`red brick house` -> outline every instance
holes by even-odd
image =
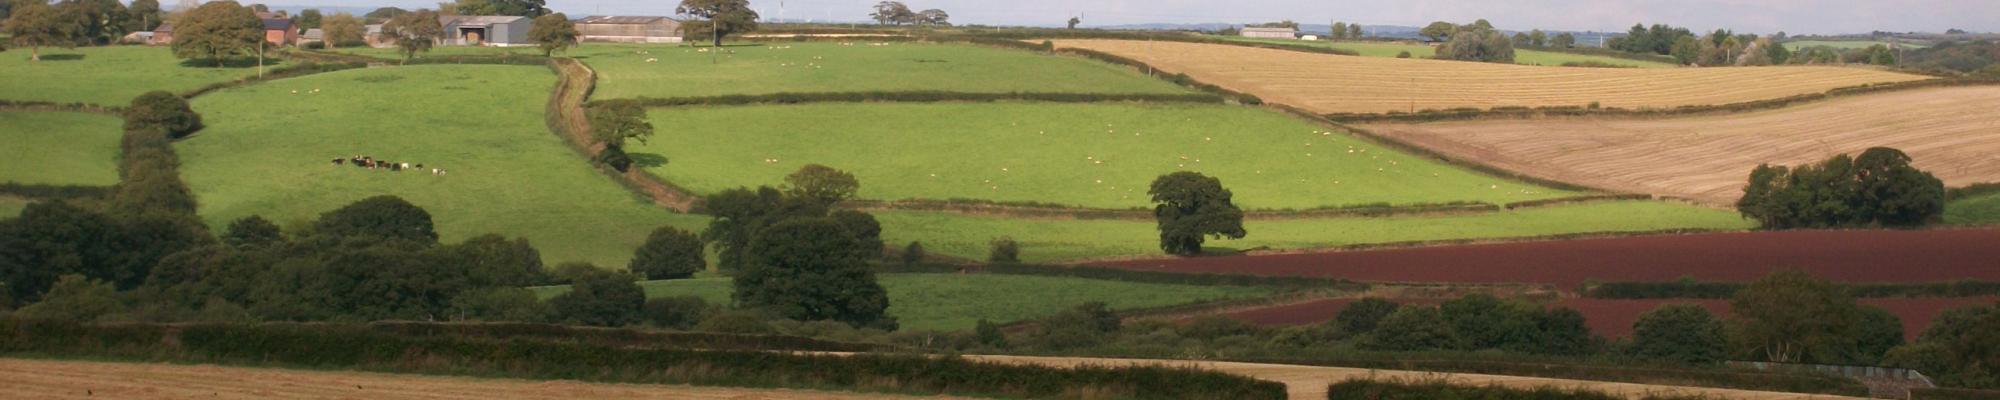
[[[276,46],[287,46],[297,44],[299,40],[299,32],[291,19],[283,17],[270,13],[257,13],[258,17],[262,20],[266,41]]]

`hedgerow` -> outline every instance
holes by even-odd
[[[1688,279],[1666,282],[1613,282],[1592,284],[1583,290],[1584,297],[1606,299],[1728,299],[1748,284],[1737,282],[1702,282]],[[2000,283],[1976,280],[1916,283],[1865,283],[1843,285],[1851,296],[1863,298],[1928,297],[1972,297],[2000,295]]]
[[[68,199],[101,198],[111,193],[111,187],[101,186],[26,184],[14,182],[0,183],[0,194],[9,195],[32,199]]]
[[[1666,108],[1629,108],[1578,106],[1555,106],[1533,107],[1512,106],[1483,109],[1465,107],[1445,109],[1429,109],[1410,113],[1395,111],[1384,113],[1333,113],[1323,115],[1328,119],[1348,123],[1397,122],[1430,122],[1479,119],[1520,119],[1581,116],[1641,117],[1662,117],[1744,112],[1776,109],[1842,97],[1905,90],[1946,87],[2000,85],[2000,80],[1963,78],[1959,79],[1937,79],[1890,83],[1880,83],[1833,89],[1823,93],[1804,94],[1780,98],[1716,105],[1689,105]]]
[[[861,92],[775,93],[770,94],[693,97],[619,99],[592,101],[587,106],[598,107],[618,103],[635,103],[644,107],[661,107],[807,103],[828,102],[969,102],[1030,101],[1072,103],[1117,102],[1223,103],[1222,97],[1204,94],[1118,94],[1022,92],[1000,93],[978,93],[939,91],[912,91],[904,92],[871,91]]]
[[[1188,273],[1140,271],[1115,268],[1026,264],[997,264],[974,266],[928,263],[907,264],[884,264],[879,271],[886,273],[939,273],[976,272],[993,274],[1075,278],[1140,283],[1187,285],[1192,286],[1255,286],[1293,288],[1336,288],[1352,290],[1365,290],[1369,285],[1343,279],[1289,276],[1272,276],[1236,274]]]
[[[1529,400],[1621,400],[1627,397],[1596,390],[1550,386],[1542,386],[1531,388],[1518,388],[1495,385],[1479,386],[1453,383],[1443,378],[1416,380],[1377,379],[1350,379],[1329,385],[1328,400],[1430,400],[1434,399]],[[1702,396],[1647,394],[1638,398],[1646,400],[1685,400],[1708,399]]]

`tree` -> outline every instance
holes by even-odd
[[[417,53],[430,51],[436,41],[443,38],[445,34],[438,16],[435,12],[422,10],[398,15],[383,25],[383,34],[393,38],[396,45],[405,55],[405,62],[414,57]]]
[[[58,46],[66,48],[73,48],[81,36],[82,24],[69,14],[60,12],[48,4],[38,1],[22,1],[16,4],[9,17],[1,27],[0,32],[10,36],[14,45],[31,47],[31,60],[39,62],[39,50],[46,46]]]
[[[712,46],[721,47],[723,38],[729,35],[754,31],[758,29],[759,15],[749,7],[748,0],[682,0],[676,10],[676,14],[689,15],[704,20],[684,22],[682,26],[687,38],[708,38],[712,40]]]
[[[280,243],[284,241],[281,229],[274,224],[258,215],[254,215],[236,220],[229,225],[222,238],[223,242],[231,246],[242,247],[257,247]]]
[[[304,9],[295,19],[295,23],[301,32],[312,29],[321,29],[323,24],[323,15],[319,9]]]
[[[1329,32],[1330,32],[1329,38],[1334,39],[1342,39],[1346,38],[1347,32],[1347,24],[1343,22],[1334,22]]]
[[[620,101],[597,104],[586,109],[586,115],[591,124],[592,136],[595,141],[611,149],[622,149],[628,139],[637,140],[643,144],[654,132],[654,127],[646,118],[646,110],[637,102]]]
[[[1066,28],[1072,30],[1077,29],[1078,25],[1082,22],[1079,17],[1073,17],[1068,20],[1066,24]]]
[[[400,8],[392,7],[382,7],[371,11],[363,15],[367,22],[372,23],[385,23],[400,15],[408,13],[408,11]]]
[[[1401,307],[1396,303],[1378,298],[1369,297],[1350,304],[1336,315],[1333,323],[1340,328],[1341,333],[1347,335],[1359,335],[1373,332],[1385,318],[1397,311]]]
[[[1460,28],[1456,25],[1448,22],[1440,21],[1436,21],[1419,30],[1419,35],[1426,37],[1429,41],[1436,42],[1441,42],[1451,37]]]
[[[703,244],[696,235],[676,228],[664,226],[653,231],[628,264],[627,269],[645,279],[682,279],[687,278],[698,272],[706,269]]]
[[[734,280],[733,297],[738,304],[753,307],[765,307],[787,318],[804,321],[829,320],[844,322],[854,326],[874,326],[893,330],[895,323],[885,312],[889,305],[888,297],[865,262],[866,255],[880,250],[867,248],[847,228],[830,218],[796,218],[780,222],[758,232],[750,247],[752,262]]]
[[[1350,39],[1361,39],[1364,35],[1363,28],[1361,24],[1356,23],[1354,24],[1349,24],[1348,28],[1349,32],[1347,37]]]
[[[62,274],[80,274],[93,278],[105,279],[113,275],[112,264],[119,247],[114,244],[121,240],[118,225],[110,217],[62,202],[38,201],[26,206],[15,219],[0,220],[0,284],[0,299],[19,304],[37,301]]]
[[[1700,60],[1702,50],[1701,41],[1691,36],[1681,36],[1672,43],[1670,53],[1679,65],[1694,65]]]
[[[901,261],[906,266],[912,266],[925,260],[927,256],[927,252],[921,243],[916,241],[911,241],[905,248],[901,254]]]
[[[90,45],[104,45],[116,42],[126,34],[133,23],[128,9],[117,0],[64,0],[56,4],[57,11],[72,16],[73,20],[82,24],[79,39]]]
[[[441,3],[440,11],[445,10],[447,5],[458,15],[470,15],[481,16],[485,15],[518,16],[533,18],[549,15],[550,11],[546,6],[546,0],[458,0],[454,3]],[[451,15],[451,11],[444,14]]]
[[[707,198],[703,204],[709,214],[714,217],[702,235],[703,239],[713,245],[718,256],[717,267],[724,272],[742,271],[751,260],[749,252],[751,240],[763,229],[783,220],[794,218],[824,217],[828,209],[818,202],[789,197],[777,189],[766,186],[755,189],[742,188],[725,190]]]
[[[917,17],[912,10],[903,3],[899,1],[883,1],[876,4],[873,11],[868,15],[880,25],[899,25],[915,21]]]
[[[916,14],[916,18],[917,24],[943,27],[947,27],[952,25],[949,20],[950,16],[948,13],[940,9],[926,9]]]
[[[261,20],[250,9],[242,7],[231,1],[207,2],[186,14],[174,28],[174,39],[171,45],[176,56],[183,59],[210,59],[213,66],[222,67],[224,58],[249,54],[263,44],[265,36]]]
[[[127,9],[129,15],[127,31],[152,31],[164,22],[163,13],[158,0],[133,0]]]
[[[1233,194],[1222,186],[1218,179],[1193,172],[1181,171],[1162,176],[1153,182],[1148,192],[1156,206],[1154,212],[1160,233],[1160,246],[1166,253],[1186,256],[1200,255],[1206,237],[1241,239],[1247,234],[1242,225],[1243,212],[1232,203]]]
[[[528,35],[530,41],[535,42],[544,53],[545,57],[552,56],[555,52],[564,50],[577,45],[579,34],[573,22],[563,13],[556,13],[535,17]]]
[[[1019,243],[1010,237],[1003,236],[989,241],[989,254],[988,261],[994,263],[1018,263],[1020,251]]]
[[[1632,350],[1636,355],[1647,358],[1694,364],[1715,364],[1727,358],[1727,340],[1722,322],[1702,306],[1687,304],[1670,304],[1658,307],[1641,315],[1634,324]]]
[[[1743,197],[1737,203],[1738,211],[1772,229],[1787,229],[1807,227],[1914,227],[1937,221],[1943,213],[1944,191],[1942,182],[1930,173],[1913,168],[1910,157],[1898,150],[1878,147],[1866,150],[1856,159],[1843,154],[1819,163],[1790,168],[1766,165],[1753,169]]]
[[[1454,33],[1449,41],[1437,51],[1437,58],[1443,59],[1500,63],[1513,63],[1515,55],[1513,41],[1498,31],[1487,29],[1467,28]]]
[[[1551,42],[1551,46],[1559,48],[1571,48],[1575,46],[1576,42],[1576,38],[1574,34],[1565,32],[1554,36]]]
[[[558,318],[578,324],[597,326],[621,326],[635,323],[640,320],[642,308],[646,301],[643,289],[628,275],[604,271],[598,271],[581,277],[571,285],[572,290],[549,300],[550,308]]]
[[[448,266],[450,270],[462,272],[470,287],[526,287],[551,283],[555,280],[546,269],[540,253],[524,238],[510,240],[503,236],[495,234],[487,234],[468,239],[460,243],[437,248],[431,253],[439,260],[435,262]]]
[[[1527,33],[1521,32],[1516,32],[1511,38],[1511,44],[1515,47],[1527,47],[1531,46],[1531,38]]]
[[[1854,300],[1838,287],[1827,281],[1814,278],[1802,271],[1789,270],[1775,273],[1752,283],[1736,293],[1730,304],[1735,318],[1733,331],[1739,341],[1750,348],[1744,349],[1769,361],[1780,362],[1837,363],[1847,361],[1842,351],[1852,344],[1848,331],[1857,318],[1858,308]]]
[[[1549,46],[1549,38],[1547,34],[1539,29],[1535,29],[1530,32],[1529,35],[1528,45],[1532,47],[1545,47]]]
[[[430,214],[425,210],[395,196],[382,195],[364,199],[341,208],[322,214],[314,226],[314,234],[343,239],[357,238],[377,240],[402,240],[428,245],[435,244],[438,238]]]
[[[1895,347],[1903,345],[1905,341],[1902,321],[1897,316],[1882,308],[1871,306],[1860,306],[1857,310],[1856,318],[1846,334],[1852,341],[1852,345],[1842,347],[1846,352],[1842,359],[1851,364],[1866,365],[1878,365],[1885,354]]]
[[[329,48],[356,45],[365,45],[365,27],[361,19],[347,13],[337,13],[324,19],[322,26],[324,40]]]
[[[1425,307],[1401,307],[1383,319],[1373,333],[1358,345],[1364,349],[1398,351],[1414,351],[1448,349],[1455,348],[1458,342],[1450,326],[1445,320],[1437,308]]]
[[[166,91],[151,91],[134,98],[124,113],[124,129],[128,131],[138,131],[150,129],[157,129],[165,132],[168,137],[176,139],[187,136],[203,127],[201,116],[194,111],[184,98]]]
[[[850,173],[818,164],[808,164],[791,174],[786,176],[784,188],[788,196],[813,201],[825,206],[830,206],[854,197],[859,187],[859,181]]]
[[[117,291],[111,284],[79,275],[62,275],[40,302],[24,307],[19,311],[19,315],[24,318],[84,322],[91,322],[101,317],[122,311],[126,307],[117,299]]]

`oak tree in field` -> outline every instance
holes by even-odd
[[[945,27],[952,26],[949,20],[950,16],[946,11],[939,9],[927,9],[916,13],[916,24],[923,25]]]
[[[1067,29],[1077,29],[1078,25],[1082,22],[1079,17],[1072,17],[1067,21],[1066,26]]]
[[[405,62],[421,52],[428,52],[434,45],[436,41],[442,39],[445,34],[437,13],[426,10],[422,10],[398,15],[383,25],[383,33],[394,39],[395,44],[405,55]]]
[[[544,51],[544,56],[551,56],[556,52],[577,46],[579,34],[573,22],[563,13],[555,13],[546,15],[535,17],[528,35],[529,40],[537,44],[540,49]]]
[[[858,179],[850,173],[818,164],[808,164],[786,177],[784,188],[788,196],[814,201],[824,206],[830,206],[854,197],[859,187]]]
[[[605,147],[595,158],[598,163],[612,167],[621,172],[627,170],[632,162],[623,149],[627,139],[638,140],[643,144],[654,131],[654,127],[645,118],[645,110],[637,102],[611,102],[592,106],[586,109],[586,117],[590,121],[593,140]]]
[[[1156,206],[1154,212],[1160,233],[1160,246],[1166,253],[1187,256],[1200,255],[1203,241],[1208,237],[1239,239],[1247,235],[1242,224],[1243,212],[1232,203],[1232,193],[1223,187],[1218,179],[1193,172],[1181,171],[1162,176],[1152,183],[1148,193]]]
[[[918,15],[906,5],[899,1],[883,1],[876,4],[873,11],[868,15],[880,25],[902,25],[918,22]]]
[[[1565,32],[1554,36],[1551,40],[1551,46],[1559,48],[1571,48],[1575,46],[1576,42],[1576,38],[1574,34]]]
[[[688,21],[683,23],[683,32],[689,39],[706,38],[712,41],[713,46],[720,47],[724,37],[729,35],[750,32],[758,29],[758,14],[750,8],[748,0],[682,0],[676,10],[676,14],[689,15],[703,20],[697,21]]]
[[[54,7],[39,1],[23,1],[15,5],[6,21],[0,24],[0,32],[10,36],[12,44],[31,48],[31,61],[40,62],[39,51],[42,47],[54,46],[72,48],[76,45],[81,34],[82,24],[72,15],[61,12]]]
[[[1840,287],[1797,270],[1777,272],[1754,282],[1738,292],[1731,301],[1731,312],[1734,316],[1732,333],[1746,348],[1740,349],[1744,354],[1775,362],[1839,363],[1846,360],[1844,349],[1854,344],[1848,330],[1858,322],[1859,308],[1854,300]]]
[[[780,222],[757,232],[750,245],[751,262],[734,280],[733,298],[738,304],[755,308],[766,308],[784,317],[801,321],[833,320],[859,327],[876,327],[891,331],[896,327],[895,319],[885,314],[890,301],[865,260],[880,252],[880,247],[871,249],[840,223],[831,218],[799,218]]]
[[[827,208],[819,202],[786,195],[778,189],[765,186],[754,189],[742,188],[725,190],[705,199],[703,206],[714,218],[702,234],[702,238],[713,245],[718,255],[717,267],[724,272],[735,272],[744,269],[751,259],[749,252],[751,239],[761,230],[778,222],[795,218],[813,218],[827,216]]]
[[[1635,354],[1646,358],[1692,364],[1714,364],[1727,359],[1727,340],[1723,323],[1704,307],[1690,304],[1670,304],[1658,307],[1641,315],[1634,324],[1632,350]]]
[[[1823,162],[1790,168],[1781,166],[1761,165],[1752,171],[1744,196],[1736,204],[1743,216],[1758,220],[1767,229],[1847,227],[1914,227],[1937,221],[1942,215],[1945,201],[1943,183],[1932,174],[1916,169],[1908,155],[1896,149],[1879,147],[1866,150],[1858,157],[1851,158],[1843,153]]]
[[[1459,28],[1456,24],[1442,21],[1436,21],[1420,29],[1419,35],[1426,37],[1429,41],[1436,42],[1444,41],[1452,36]]]
[[[579,277],[571,286],[572,290],[550,299],[548,303],[551,311],[561,319],[574,323],[596,326],[621,326],[639,322],[646,298],[643,289],[636,283],[631,275],[606,271],[595,271]]]
[[[329,48],[336,47],[356,46],[365,45],[365,27],[361,19],[347,13],[337,13],[323,19],[322,26],[324,40]]]
[[[66,0],[56,4],[58,11],[72,16],[76,22],[83,24],[79,30],[80,39],[91,45],[106,45],[116,42],[129,32],[132,24],[130,20],[132,16],[127,8],[117,0]]]
[[[660,227],[653,231],[637,251],[626,269],[646,279],[685,279],[706,268],[703,243],[696,235],[673,227]]]
[[[1347,39],[1359,39],[1364,37],[1363,27],[1360,23],[1348,24]]]
[[[230,0],[206,3],[187,13],[174,28],[174,39],[171,45],[176,56],[185,59],[207,59],[216,67],[224,66],[224,58],[253,54],[265,40],[262,22],[251,9],[239,6]]]
[[[1514,41],[1507,36],[1480,20],[1474,24],[1460,27],[1450,35],[1450,40],[1437,50],[1437,58],[1442,59],[1503,63],[1513,63],[1515,58]],[[1526,41],[1527,37],[1522,35],[1521,40]]]
[[[1329,32],[1329,39],[1335,39],[1335,40],[1347,38],[1348,31],[1346,22],[1334,22]]]
[[[314,226],[315,234],[348,239],[398,240],[424,244],[435,244],[438,238],[431,216],[427,211],[395,196],[383,195],[368,198],[338,209],[322,214]]]

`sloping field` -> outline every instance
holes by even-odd
[[[1796,268],[1837,282],[1934,282],[1964,279],[2000,280],[2000,271],[1992,261],[2000,258],[2000,228],[1975,230],[1877,231],[1787,231],[1677,235],[1417,248],[1307,254],[1155,260],[1101,263],[1105,266],[1150,271],[1332,277],[1364,281],[1418,282],[1528,283],[1553,284],[1572,291],[1586,281],[1667,281],[1689,276],[1702,281],[1735,282],[1755,280],[1779,269]]]
[[[119,182],[116,162],[122,130],[119,117],[94,114],[69,112],[26,112],[0,111],[0,165],[0,181],[28,184],[105,186]]]
[[[1928,79],[1921,76],[1857,68],[1804,66],[1770,67],[1638,69],[1547,67],[1432,60],[1341,56],[1225,45],[1109,40],[1063,40],[1057,46],[1095,50],[1140,60],[1166,71],[1186,73],[1197,80],[1256,95],[1269,102],[1285,104],[1321,113],[1374,113],[1467,107],[1486,108],[1505,106],[1585,106],[1596,101],[1605,107],[1635,108],[1725,104],[1785,97],[1865,84]]]
[[[875,393],[849,393],[802,390],[590,383],[574,381],[540,381],[341,371],[321,371],[191,365],[9,359],[0,357],[0,397],[21,399],[327,399],[417,400],[574,399],[768,400],[785,399],[821,400],[901,399],[906,398],[944,399],[948,397],[920,397]]]
[[[1497,204],[1579,195],[1496,177],[1401,152],[1352,135],[1323,132],[1332,130],[1285,114],[1253,108],[1198,104],[1070,104],[1005,102],[999,103],[882,104],[829,103],[773,106],[686,107],[652,109],[648,117],[661,130],[647,142],[629,149],[640,158],[656,153],[669,161],[645,166],[670,181],[704,195],[743,186],[774,185],[804,164],[823,164],[854,173],[862,184],[858,196],[865,199],[977,199],[1119,209],[1149,206],[1147,187],[1158,176],[1177,171],[1195,171],[1219,178],[1235,194],[1234,203],[1247,209],[1303,209],[1376,203],[1401,205],[1476,201]]]
[[[1662,119],[1553,119],[1366,125],[1366,129],[1452,155],[1539,177],[1625,191],[1683,196],[1725,206],[1737,200],[1751,170],[1760,163],[1794,165],[1822,160],[1840,153],[1853,154],[1874,146],[1896,147],[1912,155],[1916,166],[1936,174],[1950,186],[2000,181],[2000,113],[2000,85],[1900,91],[1842,98],[1795,107],[1742,114]]]
[[[443,240],[450,242],[490,233],[529,238],[548,262],[591,261],[605,267],[622,267],[650,231],[664,224],[697,230],[707,217],[671,213],[637,197],[593,169],[544,126],[542,110],[554,80],[548,69],[536,66],[438,65],[350,70],[268,82],[205,95],[192,102],[195,110],[203,114],[210,127],[178,143],[183,177],[197,194],[204,219],[218,229],[238,218],[258,214],[289,229],[336,208],[376,195],[397,195],[431,212]],[[426,170],[393,171],[331,164],[330,159],[359,156],[424,165]],[[433,175],[428,168],[443,168],[445,175]]]
[[[42,48],[43,61],[31,62],[27,48],[0,54],[0,99],[20,101],[81,102],[112,106],[124,106],[137,96],[151,90],[184,91],[208,84],[256,75],[255,66],[222,68],[184,66],[166,47],[130,46],[107,46],[70,49]],[[277,61],[267,61],[271,67],[277,65]]]
[[[1235,36],[1218,36],[1227,40],[1325,47],[1353,51],[1364,57],[1396,57],[1405,51],[1415,58],[1427,58],[1435,56],[1436,47],[1411,41],[1388,42],[1376,41],[1309,41],[1276,39],[1246,38]],[[1670,62],[1647,61],[1596,55],[1589,55],[1528,49],[1516,49],[1516,64],[1527,65],[1558,66],[1572,62],[1593,62],[1635,68],[1672,68],[1677,66]]]
[[[797,92],[907,91],[1110,93],[1185,93],[1186,89],[1117,66],[1075,57],[1048,56],[1020,50],[968,45],[897,42],[878,45],[860,41],[846,45],[836,42],[776,42],[768,44],[725,47],[729,53],[721,57],[680,46],[658,46],[585,44],[576,54],[600,74],[594,98],[674,97]]]

